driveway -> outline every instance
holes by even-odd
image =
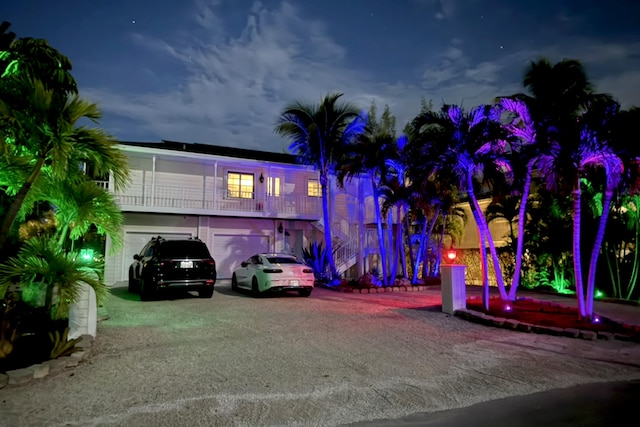
[[[397,419],[418,413],[431,413],[514,396],[519,396],[583,384],[640,379],[640,345],[619,341],[594,341],[524,333],[479,325],[441,313],[440,290],[404,293],[346,294],[317,288],[309,299],[296,296],[257,298],[231,292],[228,282],[218,283],[213,299],[200,299],[186,294],[166,300],[143,303],[124,288],[116,288],[106,306],[111,318],[100,324],[90,359],[73,370],[24,385],[0,390],[0,418],[5,426],[212,426],[270,426],[274,425],[329,426],[374,420]]]

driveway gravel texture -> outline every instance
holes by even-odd
[[[432,412],[469,406],[480,402],[591,383],[640,379],[640,344],[615,340],[592,341],[514,331],[484,326],[442,313],[439,288],[418,292],[371,294],[351,294],[316,288],[309,299],[292,295],[254,298],[246,294],[232,292],[227,282],[218,283],[213,299],[201,299],[186,293],[163,300],[142,302],[123,288],[114,288],[106,307],[110,318],[101,322],[88,359],[75,368],[27,384],[0,388],[0,425],[9,426],[333,426],[378,419],[394,419],[420,412]]]

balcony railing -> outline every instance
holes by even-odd
[[[321,200],[316,197],[309,197],[305,195],[272,195],[249,192],[231,192],[227,190],[205,191],[198,189],[183,187],[142,185],[134,184],[122,192],[115,192],[114,197],[117,203],[124,209],[134,208],[138,210],[176,209],[202,211],[212,214],[221,213],[241,213],[267,217],[302,217],[312,219],[316,219],[321,216]],[[97,182],[103,188],[109,188],[108,183],[104,182]]]

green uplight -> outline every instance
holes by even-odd
[[[80,252],[80,258],[84,260],[89,261],[93,259],[94,255],[94,250],[92,249],[81,249]]]
[[[606,297],[606,294],[599,290],[596,290],[595,293],[595,298],[602,298]]]

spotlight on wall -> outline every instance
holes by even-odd
[[[264,177],[262,173],[261,173],[259,177],[259,182],[262,183],[264,182]]]
[[[278,231],[279,233],[283,233],[284,229],[283,225],[281,222],[278,227]]]

